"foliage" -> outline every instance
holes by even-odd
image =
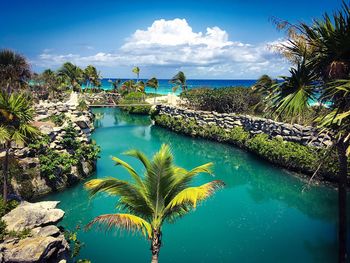
[[[193,120],[186,120],[165,115],[156,115],[154,118],[156,124],[170,129],[175,131],[196,137],[200,137],[233,144],[248,150],[273,163],[290,169],[296,171],[311,174],[316,170],[321,161],[323,164],[319,173],[331,180],[335,180],[334,173],[336,173],[338,160],[334,152],[328,152],[324,149],[318,149],[310,146],[306,146],[293,142],[284,141],[277,138],[270,138],[265,134],[252,135],[241,127],[235,127],[227,131],[215,125],[200,126]]]
[[[78,164],[79,160],[76,159],[71,155],[67,153],[59,153],[49,148],[48,148],[44,154],[39,155],[40,167],[40,174],[46,178],[50,180],[54,180],[58,177],[57,176],[63,173],[69,173],[71,169],[71,167]]]
[[[1,197],[0,199],[0,218],[18,206],[18,202],[14,200],[12,200],[8,202],[5,203],[3,199]],[[0,240],[3,240],[8,233],[6,229],[6,224],[4,220],[0,219]]]
[[[68,81],[71,88],[76,91],[80,91],[81,87],[82,82],[83,84],[84,76],[84,72],[82,69],[75,65],[69,62],[67,62],[63,64],[61,68],[58,69],[58,76],[60,76],[64,78],[64,80]]]
[[[175,75],[174,75],[170,81],[170,83],[174,84],[176,85],[173,88],[174,93],[180,86],[183,92],[188,90],[186,82],[186,78],[185,74],[181,71],[180,71]]]
[[[80,99],[78,103],[77,109],[80,111],[85,111],[89,109],[88,105],[86,101],[87,100],[81,99]]]
[[[229,88],[211,89],[207,88],[199,89],[194,89],[181,93],[180,97],[185,100],[188,105],[196,108],[201,110],[221,112],[222,113],[248,113],[253,111],[253,106],[260,102],[260,95],[256,93],[252,92],[252,90],[248,88],[240,87],[227,87]]]
[[[130,175],[132,181],[125,181],[112,177],[95,179],[88,181],[85,185],[91,196],[95,196],[100,193],[105,193],[115,197],[120,197],[117,201],[117,208],[129,213],[121,213],[100,215],[91,221],[87,226],[88,229],[95,225],[99,225],[103,226],[108,230],[114,228],[140,232],[146,237],[152,240],[151,248],[153,257],[157,258],[161,244],[161,229],[162,225],[165,221],[172,222],[176,219],[190,212],[200,202],[213,195],[215,191],[224,186],[223,182],[217,180],[198,186],[191,186],[192,180],[201,173],[211,173],[212,162],[196,167],[189,171],[174,164],[173,157],[168,145],[163,144],[158,152],[154,155],[152,159],[148,159],[145,154],[137,150],[130,150],[124,154],[135,158],[143,164],[144,174],[140,175],[131,165],[116,157],[112,157],[113,161],[125,169]]]
[[[64,113],[61,113],[57,115],[51,115],[50,118],[53,123],[57,126],[62,126],[64,122],[66,119],[66,117]]]
[[[101,86],[101,80],[100,82],[101,75],[100,77],[100,72],[97,72],[96,68],[94,66],[90,65],[88,65],[83,72],[83,76],[86,86],[87,89]]]
[[[17,89],[26,85],[28,80],[30,79],[31,74],[30,65],[25,57],[9,49],[2,49],[0,52],[0,82],[1,88],[13,88]]]

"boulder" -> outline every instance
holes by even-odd
[[[61,220],[65,214],[63,210],[56,208],[58,201],[46,201],[35,203],[24,202],[21,203],[21,204],[4,216],[2,218],[5,222],[7,226],[7,230],[12,231],[20,231],[26,229],[31,229],[40,226],[45,226],[50,224],[54,224]]]
[[[0,246],[2,252],[3,262],[23,263],[50,262],[59,262],[63,259],[67,258],[67,253],[69,249],[69,246],[63,235],[58,236],[60,237],[54,237],[50,236],[46,237],[42,236],[30,237],[12,242],[5,242],[2,244]]]

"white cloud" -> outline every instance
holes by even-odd
[[[152,25],[145,30],[137,29],[130,37],[126,39],[124,44],[114,53],[99,52],[95,54],[87,56],[83,56],[76,54],[59,55],[44,51],[35,63],[41,66],[52,66],[59,65],[66,61],[71,61],[80,66],[85,66],[88,64],[107,67],[140,65],[138,66],[161,66],[172,67],[175,69],[184,68],[193,73],[193,78],[206,72],[212,76],[225,76],[228,78],[247,77],[256,77],[267,72],[275,76],[285,73],[288,66],[281,58],[268,48],[269,45],[279,43],[283,40],[278,40],[267,43],[267,42],[256,45],[229,40],[229,36],[226,31],[215,26],[207,28],[205,33],[199,32],[194,32],[192,28],[185,19],[177,19],[171,20],[166,20],[162,19],[154,21]]]

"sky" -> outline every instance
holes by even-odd
[[[83,68],[90,64],[94,65],[104,78],[134,78],[131,68],[137,65],[140,69],[140,78],[156,77],[165,79],[170,78],[180,70],[184,71],[188,79],[255,79],[265,73],[275,77],[288,74],[290,66],[283,58],[271,50],[271,45],[285,41],[283,32],[278,32],[270,20],[272,16],[295,23],[302,22],[311,23],[313,18],[321,18],[325,11],[330,13],[341,7],[341,0],[205,0],[147,1],[135,0],[131,1],[107,0],[62,0],[58,1],[38,0],[1,0],[0,31],[0,49],[9,48],[26,56],[30,62],[33,70],[39,73],[47,68],[56,69],[68,60]]]

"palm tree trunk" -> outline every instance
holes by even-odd
[[[3,166],[3,198],[5,205],[7,201],[8,191],[8,178],[9,154],[10,144],[8,141],[5,145],[5,156]]]
[[[161,231],[159,230],[154,229],[153,231],[152,244],[151,243],[152,258],[151,263],[158,263],[158,258],[161,245]]]
[[[347,162],[346,149],[347,145],[344,143],[344,139],[342,138],[337,142],[337,146],[339,165],[338,188],[338,206],[339,226],[338,230],[339,246],[338,256],[339,258],[338,263],[345,263],[347,260],[346,244],[347,242],[347,227],[346,223],[347,221],[346,206],[347,190],[346,192],[347,182],[347,175],[348,171]]]

